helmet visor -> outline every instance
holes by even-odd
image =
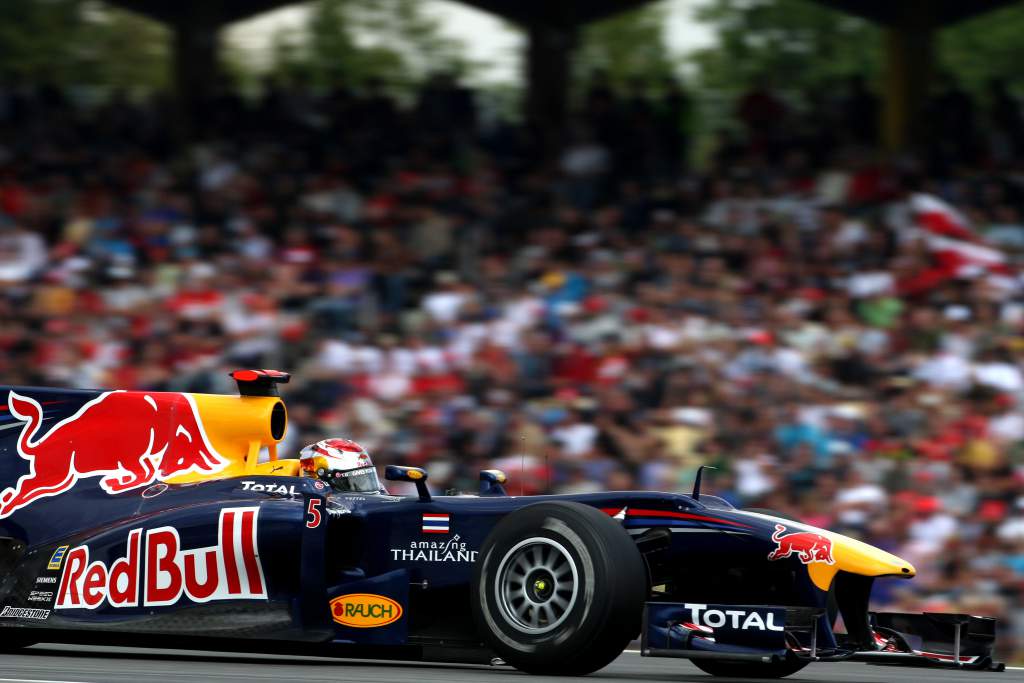
[[[345,493],[378,493],[382,489],[375,468],[368,467],[359,469],[346,471],[334,470],[327,471],[321,476],[335,491]]]

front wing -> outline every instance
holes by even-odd
[[[862,661],[873,664],[955,668],[1002,671],[1006,665],[994,660],[995,622],[992,618],[958,614],[936,614],[870,613],[869,620],[873,641],[866,647],[841,634],[833,634],[825,609],[809,607],[731,605],[692,603],[650,602],[645,604],[641,651],[644,656],[760,662],[769,663],[793,659],[810,662],[843,661]]]

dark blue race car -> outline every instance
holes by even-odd
[[[880,577],[912,578],[916,570],[906,561],[853,539],[762,511],[738,510],[696,488],[692,495],[640,492],[521,497],[506,495],[501,471],[483,471],[475,495],[431,496],[422,469],[390,466],[385,479],[415,483],[418,496],[341,492],[317,477],[302,476],[297,459],[278,457],[288,418],[276,386],[289,378],[284,372],[246,370],[234,373],[241,396],[133,391],[86,391],[0,387],[0,647],[13,648],[41,641],[302,652],[348,656],[479,662],[498,658],[528,673],[588,674],[610,663],[637,637],[644,655],[687,658],[712,675],[780,677],[816,661],[863,660],[879,663],[993,669],[994,620],[970,615],[869,613],[868,599],[873,581]]]

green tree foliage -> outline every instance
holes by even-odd
[[[939,66],[956,77],[967,89],[980,93],[989,79],[998,78],[1011,82],[1020,79],[1021,65],[1024,61],[1024,41],[1020,40],[1024,33],[1024,5],[1017,3],[996,11],[989,12],[941,31],[938,42]]]
[[[158,89],[167,85],[169,75],[170,33],[158,23],[132,13],[87,0],[3,0],[0,4],[0,78],[34,83],[46,82],[64,86],[96,86],[109,88]]]
[[[593,74],[600,73],[607,77],[608,84],[617,89],[639,82],[655,85],[662,84],[678,75],[677,61],[673,56],[666,42],[664,28],[667,18],[667,8],[664,3],[652,3],[588,25],[581,31],[574,66],[578,82],[586,82]]]
[[[809,91],[853,74],[860,74],[871,80],[879,73],[881,62],[881,29],[865,20],[838,12],[807,0],[713,0],[698,10],[697,19],[710,25],[717,32],[718,43],[694,54],[703,86],[724,93],[732,93],[743,89],[758,80],[769,80],[777,87]]]
[[[809,93],[853,74],[863,75],[868,81],[877,81],[883,67],[883,28],[868,21],[823,6],[811,0],[711,0],[698,11],[698,19],[708,24],[717,33],[718,43],[695,54],[702,86],[721,93],[735,93],[759,78],[768,78],[776,87]],[[1018,3],[942,29],[938,32],[936,46],[937,70],[951,75],[969,90],[980,93],[990,78],[1018,79],[1024,55],[1024,6]]]
[[[69,38],[75,34],[80,25],[81,3],[68,0],[60,2],[37,2],[33,0],[10,0],[0,3],[0,73],[5,79],[18,78],[33,81],[47,80],[60,81],[66,78],[65,72],[73,54],[74,47]]]
[[[81,28],[80,42],[76,47],[76,63],[80,64],[81,71],[78,76],[84,78],[87,83],[129,90],[134,89],[153,91],[164,89],[170,83],[172,33],[161,24],[137,14],[97,3],[87,5],[87,14]]]
[[[318,0],[313,4],[303,33],[281,33],[274,37],[271,72],[284,77],[304,77],[319,86],[342,83],[356,88],[372,80],[378,80],[397,90],[405,89],[420,82],[433,73],[442,72],[463,73],[474,66],[465,59],[463,44],[443,35],[439,20],[424,10],[423,3],[416,0]]]

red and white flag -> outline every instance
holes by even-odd
[[[1010,286],[1017,287],[1010,280],[1016,275],[1003,252],[986,244],[983,238],[972,227],[968,218],[951,205],[932,195],[919,193],[911,195],[909,205],[914,223],[936,260],[937,268],[946,279],[958,277],[976,277],[984,275],[1005,276]]]

